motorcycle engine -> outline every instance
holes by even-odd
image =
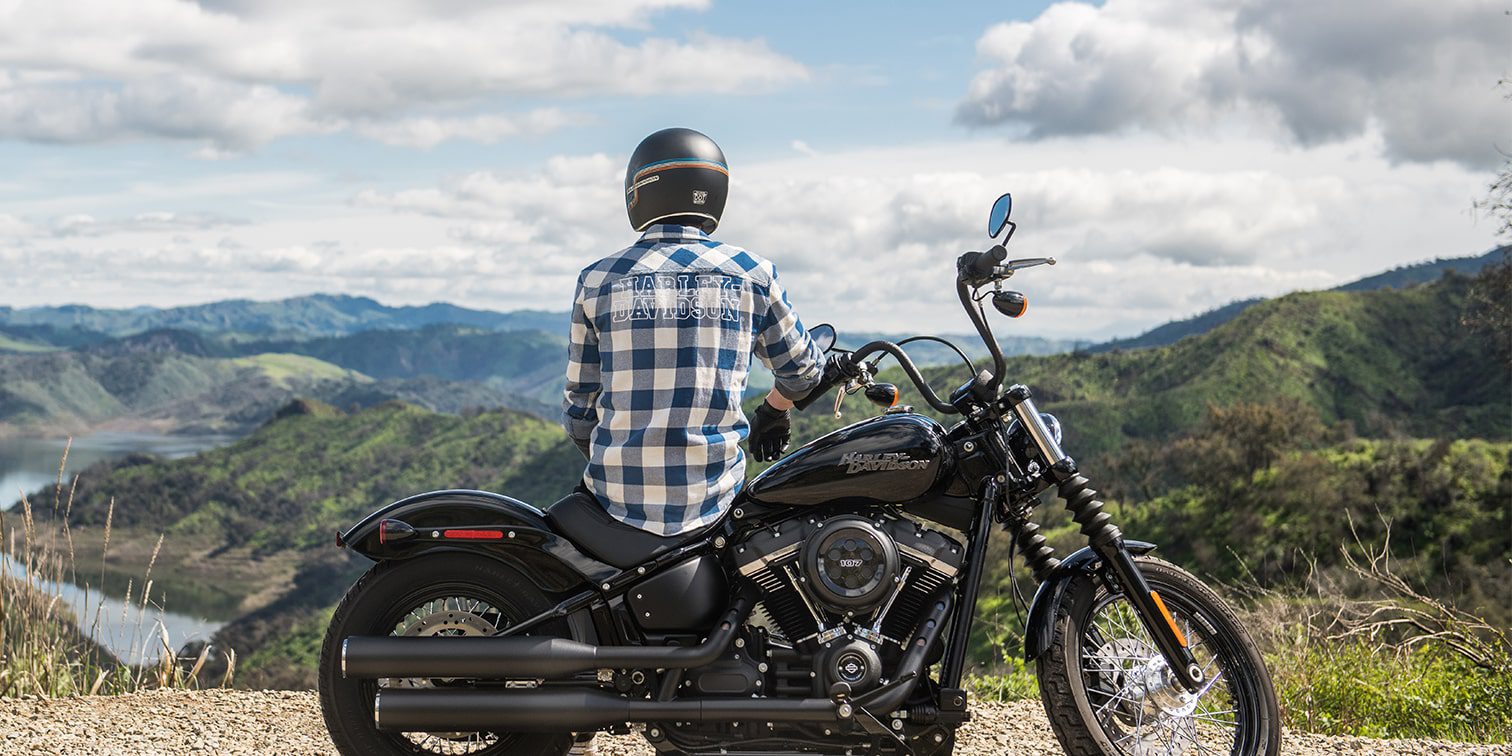
[[[826,517],[797,518],[756,532],[735,547],[735,561],[740,574],[761,586],[763,610],[770,621],[774,645],[789,645],[809,668],[815,695],[826,695],[829,683],[844,682],[856,693],[878,686],[912,634],[929,600],[959,572],[965,553],[958,541],[905,519],[881,512],[860,511]]]

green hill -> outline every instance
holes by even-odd
[[[372,330],[344,336],[307,339],[262,340],[181,329],[158,329],[83,345],[69,351],[30,342],[0,356],[0,432],[76,432],[104,423],[143,425],[170,431],[245,432],[266,420],[276,408],[297,395],[313,396],[343,407],[368,406],[396,398],[447,413],[474,407],[508,407],[553,416],[560,396],[566,348],[562,338],[537,331],[496,331],[456,325],[435,325],[412,330]],[[0,348],[8,344],[0,333]]]
[[[1172,439],[1196,427],[1209,406],[1294,399],[1314,408],[1327,424],[1349,423],[1359,435],[1512,439],[1512,377],[1496,363],[1491,337],[1460,324],[1471,279],[1452,274],[1435,283],[1408,288],[1357,292],[1304,292],[1258,303],[1214,330],[1163,347],[1123,352],[1012,357],[1006,370],[1010,381],[1031,386],[1042,409],[1055,413],[1065,424],[1068,450],[1080,459],[1113,453],[1128,439]],[[797,423],[807,437],[838,425],[828,414],[828,401],[812,406]],[[964,367],[929,368],[925,373],[942,397],[967,379]],[[903,388],[903,402],[924,406],[899,370],[883,375]],[[853,418],[866,411],[855,397],[847,402]]]
[[[297,396],[312,396],[342,407],[364,407],[398,399],[443,412],[459,412],[476,407],[510,407],[545,415],[555,411],[553,407],[520,391],[518,384],[451,381],[427,376],[381,379],[303,354],[262,352],[239,357],[208,357],[176,351],[183,343],[157,332],[149,345],[139,341],[130,350],[115,342],[91,350],[0,354],[0,433],[73,434],[103,426],[189,433],[245,433],[269,419],[278,408]],[[537,394],[551,394],[550,389],[535,389]]]
[[[564,336],[532,330],[500,331],[444,323],[411,330],[374,330],[338,337],[327,337],[303,340],[263,341],[237,346],[239,352],[254,350],[297,353],[357,371],[375,378],[408,379],[422,377],[489,383],[554,406],[559,401],[564,378],[567,346]]]
[[[1444,258],[1403,266],[1335,287],[1332,291],[1370,291],[1389,288],[1404,288],[1434,281],[1452,272],[1464,276],[1473,276],[1489,265],[1502,260],[1512,249],[1504,246],[1479,256]],[[1207,332],[1234,319],[1250,307],[1265,300],[1261,298],[1252,298],[1231,303],[1191,317],[1166,323],[1137,336],[1109,341],[1089,347],[1086,351],[1097,352],[1139,349],[1172,344],[1183,338]]]

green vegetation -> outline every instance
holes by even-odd
[[[55,696],[129,692],[150,688],[199,688],[212,649],[204,644],[185,658],[175,651],[165,628],[151,619],[154,611],[161,609],[161,594],[153,592],[152,561],[138,583],[127,583],[123,602],[135,619],[128,622],[126,613],[105,612],[98,593],[104,581],[81,572],[77,559],[80,550],[93,549],[92,545],[76,541],[67,523],[73,504],[72,492],[63,496],[63,464],[47,512],[24,497],[19,511],[0,512],[0,537],[10,548],[0,551],[0,696],[29,695]],[[118,659],[92,640],[83,628],[128,636],[145,651],[141,659]],[[69,608],[61,587],[66,582],[81,584],[86,596],[85,605],[95,607],[91,617],[77,617]],[[231,685],[235,668],[234,651],[220,659],[220,685]],[[112,505],[107,508],[103,540],[98,546],[102,560],[110,548]],[[87,598],[92,586],[96,593],[92,602]]]
[[[348,370],[321,360],[297,354],[279,353],[262,353],[231,360],[232,365],[255,369],[275,385],[288,389],[307,381],[333,381],[346,380],[365,382],[370,379],[355,371]]]
[[[393,401],[352,415],[315,401],[304,400],[286,407],[273,422],[233,445],[177,461],[126,460],[81,476],[71,526],[99,528],[111,517],[118,532],[165,532],[196,547],[165,549],[159,572],[202,573],[225,561],[252,569],[222,589],[249,604],[250,611],[222,631],[215,644],[243,654],[237,677],[251,686],[312,686],[312,667],[295,662],[314,658],[328,612],[364,565],[349,553],[331,547],[331,534],[388,501],[443,486],[499,490],[543,506],[568,492],[582,470],[581,457],[557,426],[509,409],[449,416]],[[288,580],[287,590],[271,591],[259,602],[254,594]],[[213,659],[207,670],[218,675]]]
[[[1477,257],[1445,258],[1401,267],[1336,287],[1334,291],[1366,291],[1389,288],[1402,288],[1433,282],[1451,271],[1464,276],[1475,275],[1484,268],[1500,260],[1509,248],[1503,247]],[[1250,307],[1265,300],[1254,298],[1234,302],[1192,317],[1164,324],[1134,337],[1114,340],[1091,347],[1086,351],[1097,352],[1138,349],[1172,344],[1184,338],[1205,333],[1237,317]]]
[[[560,369],[540,367],[544,346],[526,354],[507,345],[549,343],[553,361],[566,353],[559,343],[535,332],[478,334],[498,349],[480,343],[454,326],[419,332],[380,332],[311,343],[328,346],[334,358],[359,364],[392,362],[402,369],[381,370],[378,381],[349,365],[333,363],[300,350],[301,342],[252,342],[237,344],[184,331],[156,331],[70,351],[0,355],[0,432],[78,433],[107,422],[180,432],[246,432],[266,421],[279,408],[297,396],[311,396],[345,407],[362,407],[399,399],[440,411],[457,412],[476,406],[505,406],[545,414],[548,406],[540,399],[560,391]],[[495,354],[501,362],[531,366],[506,370],[487,381],[453,381],[425,375],[447,349],[455,360],[477,360],[483,354]],[[420,342],[429,349],[404,352],[405,346]]]
[[[58,347],[21,340],[0,331],[0,353],[10,352],[21,353],[56,351]]]

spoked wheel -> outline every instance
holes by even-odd
[[[319,680],[322,711],[333,741],[343,754],[400,754],[561,756],[571,746],[571,735],[497,732],[384,732],[374,727],[374,697],[380,688],[426,688],[473,685],[472,681],[432,678],[386,679],[348,679],[341,676],[340,642],[353,635],[450,636],[490,635],[550,608],[551,603],[535,586],[508,567],[487,558],[462,554],[442,554],[377,565],[351,588],[335,612],[322,649]],[[566,635],[566,628],[556,622],[529,634]]]
[[[1037,665],[1043,704],[1066,753],[1078,756],[1218,756],[1270,756],[1279,752],[1280,719],[1272,684],[1260,654],[1235,616],[1217,595],[1190,574],[1162,560],[1137,558],[1145,577],[1170,610],[1204,673],[1203,686],[1193,694],[1176,682],[1131,605],[1121,594],[1112,593],[1101,581],[1072,587],[1079,599],[1065,604],[1057,621],[1056,641]]]

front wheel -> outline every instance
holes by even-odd
[[[552,603],[535,586],[510,567],[482,556],[458,553],[444,553],[379,564],[355,583],[335,611],[322,650],[318,680],[322,712],[333,742],[344,756],[395,756],[421,754],[484,756],[562,756],[572,744],[572,735],[534,734],[503,732],[384,732],[374,725],[374,697],[380,687],[435,687],[472,685],[470,681],[443,679],[352,679],[342,675],[339,654],[342,641],[349,636],[392,635],[419,636],[490,635],[548,609]],[[528,634],[566,635],[567,628],[557,621]]]
[[[1151,588],[1159,593],[1175,619],[1204,673],[1203,686],[1191,694],[1177,682],[1130,604],[1121,593],[1112,592],[1104,579],[1078,575],[1058,611],[1054,642],[1036,665],[1042,701],[1061,745],[1069,756],[1174,756],[1190,754],[1229,754],[1233,756],[1275,756],[1280,748],[1280,716],[1273,687],[1261,655],[1235,615],[1213,591],[1179,567],[1151,557],[1135,558]]]

